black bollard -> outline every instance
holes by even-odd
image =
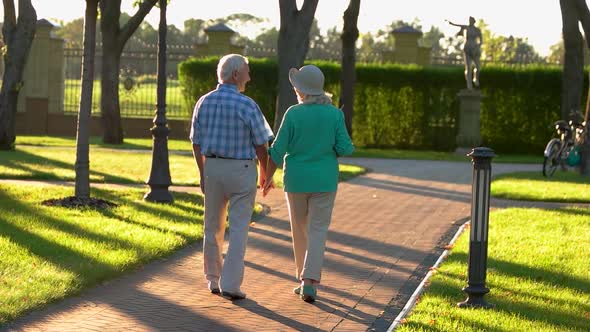
[[[472,160],[473,168],[470,239],[468,270],[468,286],[461,289],[468,295],[465,301],[458,303],[458,307],[466,307],[489,308],[495,306],[483,300],[484,295],[488,293],[489,289],[485,286],[487,263],[488,233],[490,198],[491,168],[491,159],[496,156],[492,149],[481,147],[473,149],[468,155]]]

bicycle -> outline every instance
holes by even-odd
[[[585,134],[586,128],[586,122],[581,122],[577,120],[570,120],[568,124],[565,120],[560,120],[555,123],[555,128],[559,137],[551,139],[546,146],[544,153],[544,159],[542,172],[545,177],[551,177],[559,166],[562,170],[566,170],[568,166],[577,166],[580,162],[580,147],[581,141]]]

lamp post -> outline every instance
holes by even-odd
[[[491,161],[495,154],[492,149],[481,147],[472,149],[468,156],[472,159],[473,169],[471,213],[470,238],[468,273],[468,286],[461,289],[468,295],[465,301],[458,303],[458,307],[470,307],[489,308],[494,306],[483,299],[483,296],[489,292],[489,288],[485,287],[487,263],[488,231],[490,199],[491,167]]]
[[[167,126],[166,113],[166,34],[167,30],[166,15],[166,6],[167,0],[159,0],[160,8],[160,16],[158,40],[158,59],[157,66],[158,70],[157,79],[157,99],[156,114],[153,121],[154,125],[150,130],[153,137],[152,162],[150,173],[147,183],[150,187],[150,191],[144,195],[144,199],[148,201],[167,203],[173,202],[173,197],[167,188],[172,184],[169,167],[168,149],[167,142],[170,130]]]

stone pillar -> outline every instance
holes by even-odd
[[[41,135],[46,134],[47,126],[47,113],[63,113],[64,84],[63,55],[63,40],[52,36],[53,25],[44,18],[37,22],[36,32],[25,67],[23,75],[24,84],[18,98],[17,111],[21,113],[26,112],[26,118],[29,119],[25,132],[29,134],[36,134]],[[28,124],[35,122],[34,127]]]
[[[462,89],[458,94],[460,105],[458,133],[456,139],[457,147],[456,152],[463,155],[468,152],[473,148],[479,146],[481,142],[480,127],[481,101],[483,97],[479,89]]]

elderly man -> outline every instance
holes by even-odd
[[[258,157],[260,169],[259,180],[261,188],[265,181],[265,170],[268,158],[267,149],[268,141],[273,138],[273,134],[258,105],[250,98],[242,94],[250,78],[247,58],[236,54],[229,54],[220,59],[217,69],[218,84],[216,89],[201,97],[195,105],[190,136],[193,145],[193,152],[200,176],[205,205],[204,220],[204,271],[210,293],[219,294],[232,300],[241,299],[247,297],[241,290],[244,272],[244,258],[250,220],[255,202],[257,170],[255,157]],[[226,217],[226,210],[229,216],[229,245],[224,261],[222,257]]]
[[[473,86],[479,87],[479,77],[480,65],[481,47],[483,40],[481,30],[475,26],[475,18],[469,16],[469,25],[463,25],[457,24],[447,21],[450,25],[460,27],[460,30],[457,34],[457,36],[463,35],[465,40],[464,45],[465,76],[467,83],[467,88],[472,90]]]

